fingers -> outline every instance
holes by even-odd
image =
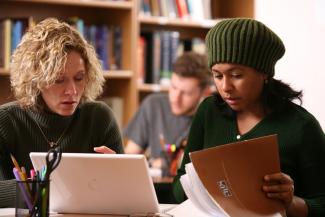
[[[280,200],[284,203],[287,208],[292,203],[294,192],[294,182],[291,178],[291,177],[286,174],[282,173],[276,173],[274,174],[266,175],[264,178],[265,183],[262,188],[264,192],[265,192],[267,197]]]
[[[277,184],[273,185],[265,185],[263,186],[263,190],[270,193],[285,192],[291,192],[293,189],[293,185],[291,184],[282,184],[280,185]]]
[[[289,186],[275,185],[277,186],[263,186],[263,190],[266,192],[266,196],[273,199],[277,199],[283,201],[286,207],[290,205],[293,197],[293,191],[291,187]]]
[[[275,174],[270,174],[265,176],[264,179],[267,182],[272,182],[289,183],[293,183],[293,181],[289,175],[282,173],[273,173]]]
[[[105,146],[101,146],[99,147],[94,147],[94,151],[98,153],[109,154],[115,154],[117,153],[113,150]]]

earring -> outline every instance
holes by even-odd
[[[269,81],[267,80],[269,79],[265,79],[264,82],[265,85],[268,84]]]

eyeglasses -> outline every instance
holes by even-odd
[[[127,217],[173,217],[173,215],[166,213],[133,213],[135,214],[131,214]]]

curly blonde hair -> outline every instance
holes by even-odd
[[[85,63],[86,73],[86,83],[85,90],[81,98],[81,102],[93,100],[99,96],[103,92],[104,78],[100,62],[92,45],[87,42],[78,31],[66,23],[61,22],[54,18],[47,18],[36,25],[26,32],[17,48],[13,53],[10,67],[11,77],[11,85],[15,96],[21,107],[37,108],[43,106],[40,94],[43,89],[48,86],[53,84],[57,80],[60,75],[60,71],[65,68],[68,53],[72,51],[79,52]]]

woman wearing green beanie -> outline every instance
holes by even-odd
[[[279,150],[281,169],[281,173],[264,175],[265,185],[261,187],[267,197],[282,201],[285,207],[287,216],[298,217],[325,217],[325,138],[324,133],[315,117],[302,107],[291,101],[296,100],[301,102],[302,92],[293,90],[288,84],[274,78],[274,68],[276,63],[285,53],[284,44],[278,36],[261,22],[246,18],[225,19],[215,25],[207,34],[206,41],[209,63],[217,90],[216,94],[207,98],[201,103],[193,120],[182,164],[173,183],[173,189],[176,200],[180,202],[186,199],[179,179],[185,172],[185,164],[190,162],[189,153],[195,151],[233,142],[274,134],[278,135]]]

